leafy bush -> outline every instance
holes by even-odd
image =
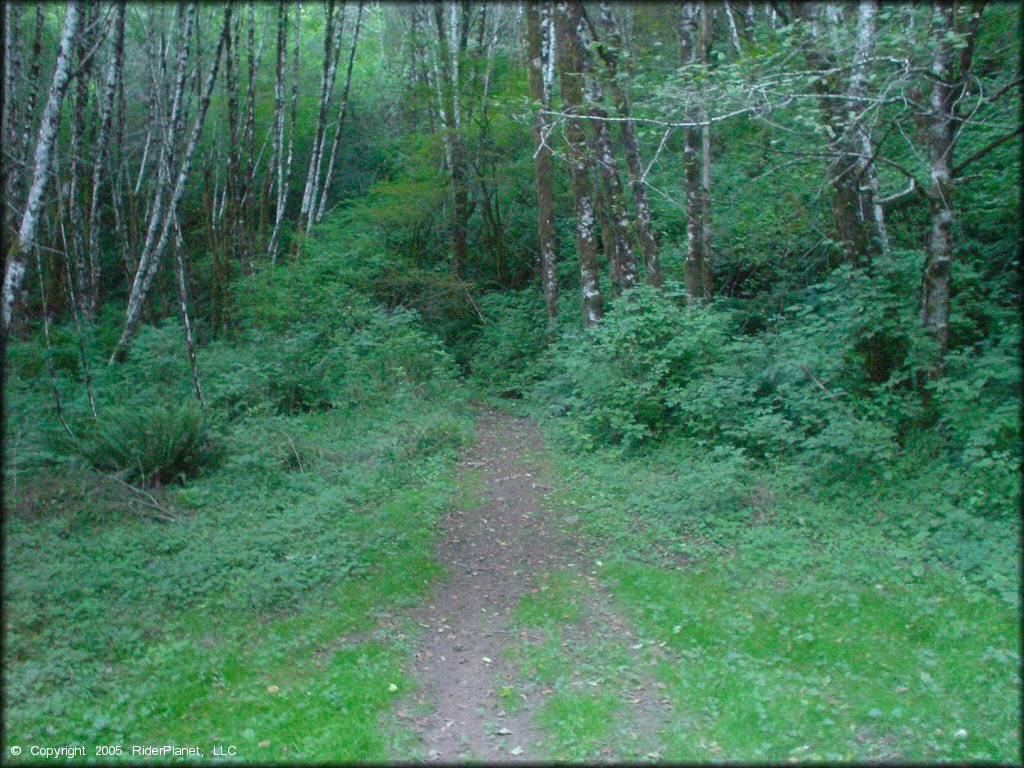
[[[470,364],[474,377],[486,386],[493,387],[504,393],[520,393],[532,383],[535,371],[531,365],[544,350],[545,342],[546,317],[542,297],[533,287],[525,290],[485,294],[478,302],[484,321],[472,345]]]
[[[122,473],[129,479],[148,484],[166,484],[196,477],[206,470],[215,467],[222,459],[222,449],[212,433],[209,420],[197,406],[189,404],[180,406],[155,406],[139,408],[116,408],[104,414],[104,418],[77,441],[77,450],[92,466],[103,471]]]
[[[244,345],[236,343],[208,349],[203,361],[211,401],[234,417],[261,410],[279,414],[292,414],[336,407],[356,407],[391,396],[403,387],[411,387],[424,396],[432,395],[455,376],[454,363],[435,335],[424,331],[414,310],[383,308],[344,282],[342,259],[321,252],[302,263],[267,269],[243,281],[238,291],[246,297]]]
[[[633,447],[678,422],[678,394],[713,362],[726,333],[729,316],[711,307],[680,307],[678,290],[659,291],[646,285],[626,292],[612,304],[602,323],[581,334],[568,334],[552,350],[546,358],[549,380],[537,387],[537,394],[550,411],[570,413],[576,419],[580,446],[592,447],[599,442]]]

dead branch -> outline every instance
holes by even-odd
[[[139,503],[156,511],[147,516],[137,513],[141,517],[147,517],[170,523],[179,523],[183,521],[177,511],[162,504],[150,493],[143,489],[129,483],[116,475],[97,472],[100,476],[113,481],[136,494]]]

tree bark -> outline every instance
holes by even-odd
[[[180,226],[176,212],[172,211],[174,231],[174,243],[173,247],[180,313],[186,346],[186,350],[189,358],[193,387],[197,399],[202,406],[206,405],[202,389],[199,369],[196,354],[190,319],[186,275],[183,252],[183,240]]]
[[[860,175],[862,170],[861,149],[856,125],[864,102],[857,101],[854,114],[850,115],[842,99],[839,67],[833,56],[823,50],[821,42],[825,35],[821,24],[838,24],[840,11],[834,3],[815,6],[796,3],[793,7],[794,15],[804,21],[806,28],[802,46],[806,64],[817,73],[812,87],[818,95],[819,110],[828,136],[826,170],[832,191],[830,202],[834,237],[839,242],[843,261],[855,265],[865,265],[870,262],[872,250],[878,240],[872,236],[870,224],[872,207],[861,191]],[[854,76],[850,86],[859,87],[862,81]]]
[[[125,18],[125,0],[119,0],[114,6],[114,16],[111,22],[113,32],[111,49],[100,108],[99,129],[97,139],[97,148],[92,171],[91,195],[88,220],[88,259],[89,277],[87,282],[88,292],[86,317],[93,318],[99,307],[100,264],[99,255],[99,212],[103,175],[111,154],[108,141],[118,86],[123,77],[123,65]]]
[[[958,119],[957,108],[970,75],[971,60],[982,6],[976,5],[968,12],[967,28],[957,68],[951,39],[954,29],[954,3],[935,0],[932,6],[932,45],[931,84],[926,138],[931,182],[926,192],[929,205],[930,227],[922,279],[920,319],[934,344],[927,376],[933,380],[941,378],[945,371],[945,358],[949,343],[950,277],[953,255],[953,236],[955,181],[952,171],[957,136],[956,125]]]
[[[181,161],[180,167],[169,207],[171,214],[164,216],[159,239],[154,248],[143,256],[147,258],[146,264],[141,259],[129,299],[124,328],[110,359],[110,363],[122,361],[127,353],[127,346],[136,328],[146,298],[168,238],[169,232],[191,170],[191,163],[201,132],[206,112],[208,108],[226,39],[230,32],[232,7],[229,3],[224,9],[224,21],[215,52],[192,126],[191,133]]]
[[[21,33],[22,5],[7,2],[4,6],[3,79],[2,108],[0,112],[0,143],[3,152],[0,162],[0,191],[3,195],[2,222],[0,229],[0,240],[5,254],[8,250],[7,245],[14,241],[14,223],[16,216],[15,196],[13,192],[12,182],[21,176],[19,170],[23,161],[16,149],[20,143],[16,138],[19,113],[19,100],[15,92],[22,66]]]
[[[273,229],[268,246],[268,257],[271,264],[276,263],[281,224],[284,214],[285,183],[284,174],[284,165],[285,109],[284,102],[287,43],[287,29],[288,15],[284,0],[279,0],[277,12],[277,26],[274,91],[273,135],[270,163],[270,172],[275,180],[275,216]]]
[[[320,223],[325,212],[327,198],[336,162],[337,153],[349,103],[349,92],[351,83],[354,61],[362,20],[364,1],[360,0],[358,7],[355,27],[347,64],[345,82],[342,91],[338,117],[335,124],[335,128],[329,157],[326,169],[323,175],[322,189],[316,210],[315,221]]]
[[[556,22],[559,45],[558,56],[563,110],[569,115],[565,124],[565,136],[568,150],[571,184],[577,218],[576,237],[584,326],[590,326],[599,322],[603,314],[603,301],[598,279],[598,272],[594,240],[595,210],[590,181],[590,161],[581,118],[583,99],[582,87],[583,67],[579,28],[582,23],[582,10],[578,0],[558,3]]]
[[[332,98],[340,50],[341,22],[344,16],[344,9],[336,9],[335,0],[328,0],[324,37],[324,46],[319,107],[306,183],[300,210],[300,217],[304,232],[308,234],[315,222],[316,204],[326,139],[327,115]]]
[[[583,72],[583,98],[589,115],[594,154],[596,158],[607,211],[607,225],[611,235],[610,242],[612,258],[617,274],[614,280],[617,289],[628,289],[636,286],[636,261],[630,237],[630,218],[625,204],[618,164],[613,150],[606,112],[603,105],[604,99],[603,88],[595,70],[590,52],[594,42],[586,14],[581,6],[580,14],[582,22],[578,30]]]
[[[524,4],[527,50],[527,69],[530,98],[533,106],[534,174],[537,203],[537,228],[540,257],[540,269],[543,287],[546,316],[550,328],[557,319],[558,282],[556,268],[558,245],[554,223],[554,207],[552,187],[552,166],[551,149],[548,143],[551,127],[542,111],[550,109],[553,68],[555,55],[553,18],[550,3],[528,0]]]
[[[452,252],[451,257],[451,272],[457,277],[461,276],[468,256],[468,221],[470,212],[467,179],[467,163],[461,134],[462,118],[460,99],[461,83],[459,62],[465,52],[468,27],[469,2],[460,3],[461,17],[453,6],[446,16],[445,5],[438,3],[433,6],[437,44],[434,78],[438,95],[440,121],[442,125],[451,195],[451,210],[449,221]]]
[[[704,300],[710,297],[709,240],[709,219],[707,187],[709,183],[708,157],[709,141],[709,128],[706,124],[706,107],[702,106],[690,113],[688,122],[696,123],[683,128],[684,177],[686,206],[686,254],[684,264],[684,279],[689,300],[693,302]],[[706,66],[707,34],[706,3],[686,3],[681,9],[679,35],[684,66]]]
[[[624,119],[620,124],[628,177],[633,199],[637,240],[644,263],[645,280],[649,285],[660,286],[662,282],[657,245],[654,235],[638,141],[627,94],[621,84],[618,62],[623,43],[621,34],[609,3],[603,2],[601,6],[601,19],[606,31],[607,44],[597,48],[605,63],[608,75],[607,80],[617,112]]]
[[[29,253],[36,245],[36,234],[43,202],[43,193],[48,178],[62,104],[67,88],[71,54],[78,34],[80,19],[80,3],[74,0],[67,8],[53,75],[37,138],[32,181],[18,234],[18,241],[6,267],[0,314],[0,342],[5,346],[12,325],[14,304],[22,285]]]
[[[889,239],[882,205],[879,201],[880,196],[877,169],[872,159],[873,155],[870,132],[864,122],[864,113],[868,92],[867,85],[870,60],[874,52],[877,35],[877,0],[860,0],[858,7],[858,35],[848,92],[848,114],[852,115],[854,136],[850,140],[857,158],[857,179],[860,195],[860,217],[870,223],[869,232],[872,239],[866,255],[866,260],[869,264],[874,255],[889,255]]]

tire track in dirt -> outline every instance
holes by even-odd
[[[460,486],[480,483],[476,497],[466,499],[443,518],[438,555],[449,575],[409,616],[422,630],[414,655],[418,710],[430,710],[412,718],[413,728],[421,735],[424,754],[429,761],[537,762],[545,757],[543,734],[530,722],[545,693],[528,685],[520,695],[524,699],[511,706],[497,694],[504,681],[520,678],[502,654],[514,641],[539,641],[539,636],[527,630],[513,631],[509,619],[520,598],[533,589],[536,576],[559,568],[578,573],[594,588],[585,619],[574,633],[581,637],[612,632],[626,645],[635,636],[609,603],[589,569],[592,563],[549,519],[543,499],[548,489],[534,460],[541,450],[540,436],[530,421],[483,408],[478,412],[476,441],[460,464]],[[645,696],[642,684],[630,703],[643,706],[643,721],[652,724],[657,720],[657,703]],[[648,738],[654,726],[640,728]],[[644,662],[633,652],[638,670]]]

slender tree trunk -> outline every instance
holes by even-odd
[[[558,285],[556,267],[558,245],[554,223],[554,206],[552,188],[552,161],[549,140],[550,124],[542,111],[550,109],[552,80],[555,51],[554,27],[550,3],[528,0],[524,4],[527,47],[527,64],[530,98],[533,105],[534,175],[538,210],[537,227],[540,256],[540,266],[544,295],[545,308],[549,326],[553,325],[557,318]]]
[[[144,264],[141,260],[129,299],[125,323],[121,336],[111,357],[110,363],[122,361],[127,353],[127,346],[140,318],[143,306],[168,238],[170,227],[182,196],[191,170],[191,163],[201,132],[206,112],[208,108],[226,38],[230,33],[232,5],[225,6],[223,25],[198,108],[194,119],[190,136],[182,158],[170,205],[170,215],[165,216],[159,239],[156,245],[148,255],[148,262]]]
[[[64,273],[69,301],[68,301],[76,331],[81,366],[89,404],[94,420],[98,416],[92,384],[92,377],[85,349],[81,319],[78,309],[80,302],[77,298],[69,260],[64,258]],[[65,231],[63,202],[60,198],[60,185],[57,185],[58,197],[58,224],[60,231],[62,244],[65,252],[67,252],[67,239]],[[41,269],[41,264],[36,265]]]
[[[2,108],[0,112],[0,143],[2,150],[0,161],[0,191],[3,197],[2,220],[0,227],[0,243],[3,253],[8,253],[8,244],[13,243],[16,214],[16,205],[11,182],[21,175],[20,168],[24,160],[17,152],[20,142],[16,140],[16,131],[19,120],[19,101],[16,90],[22,65],[21,35],[22,5],[7,2],[3,8],[4,19],[3,78]]]
[[[608,228],[610,236],[611,260],[615,268],[613,279],[616,289],[628,289],[636,286],[636,261],[630,237],[630,218],[626,206],[617,161],[614,153],[605,109],[603,88],[594,68],[590,52],[594,42],[589,23],[582,6],[580,12],[582,22],[579,28],[580,48],[583,67],[583,99],[590,117],[593,152],[597,162]]]
[[[456,277],[461,276],[468,254],[468,220],[470,215],[467,164],[461,133],[462,121],[460,98],[461,85],[459,61],[465,52],[467,38],[465,33],[468,23],[469,3],[461,3],[461,14],[456,14],[456,7],[452,6],[446,22],[445,5],[439,3],[434,5],[435,23],[438,43],[435,76],[442,106],[440,110],[445,143],[452,202],[449,220],[452,250],[451,271]]]
[[[324,39],[324,48],[319,107],[306,183],[300,210],[300,218],[304,232],[308,234],[315,222],[315,212],[326,139],[327,115],[332,97],[337,68],[338,57],[340,53],[341,21],[344,16],[344,9],[335,9],[335,0],[328,0]]]
[[[20,136],[11,146],[18,147],[14,167],[19,171],[11,174],[9,188],[9,198],[13,216],[14,242],[17,243],[17,233],[24,211],[18,209],[24,193],[24,180],[29,177],[29,167],[33,129],[36,118],[36,105],[41,84],[42,40],[42,31],[45,24],[45,4],[39,3],[37,7],[31,52],[32,56],[25,84],[25,105],[21,112],[21,123],[19,128],[16,118],[12,115],[14,130],[19,132]],[[16,105],[12,104],[12,108],[17,112]]]
[[[255,166],[257,158],[255,143],[255,130],[256,74],[257,64],[255,46],[255,3],[250,0],[248,7],[247,22],[247,79],[246,118],[244,134],[245,160],[244,184],[241,199],[243,235],[241,246],[241,258],[243,271],[247,274],[252,273],[255,244],[262,231],[257,229],[255,215],[257,207],[255,203]]]
[[[637,240],[644,263],[645,280],[649,285],[660,286],[662,282],[656,241],[654,237],[646,186],[635,127],[627,94],[621,84],[618,62],[623,43],[621,34],[609,3],[603,2],[601,6],[601,18],[606,31],[608,45],[599,46],[598,51],[604,60],[608,74],[607,80],[617,112],[622,119],[621,130],[628,177],[633,198]]]
[[[175,269],[181,319],[190,366],[194,391],[199,402],[202,406],[206,405],[201,385],[200,374],[196,354],[189,313],[188,295],[183,250],[183,240],[180,226],[176,212],[172,212],[174,231],[174,242],[173,249],[175,261]]]
[[[111,156],[108,140],[119,85],[123,77],[124,32],[125,26],[125,0],[119,0],[114,7],[114,15],[111,23],[113,31],[111,49],[100,108],[100,125],[97,138],[97,148],[92,171],[92,185],[88,221],[88,258],[89,278],[87,283],[88,291],[86,316],[90,318],[95,316],[99,306],[100,265],[99,254],[99,207],[104,171]]]
[[[590,181],[590,162],[581,118],[583,101],[582,84],[583,68],[579,29],[582,23],[582,10],[579,1],[559,2],[556,17],[559,45],[558,58],[563,109],[569,116],[566,121],[565,132],[570,170],[571,184],[577,218],[576,236],[581,288],[583,321],[586,327],[600,322],[603,312],[603,302],[598,280],[598,272],[594,240],[595,210]]]
[[[49,174],[62,103],[67,89],[71,55],[78,33],[80,17],[80,2],[70,2],[67,8],[52,80],[40,125],[36,146],[32,181],[18,234],[16,249],[11,253],[6,267],[2,298],[0,341],[4,348],[12,325],[14,305],[22,285],[29,253],[36,245],[36,233],[43,202],[43,194]]]
[[[742,57],[742,47],[740,41],[740,36],[735,15],[729,0],[724,0],[723,5],[729,28],[731,41],[736,55]]]
[[[864,112],[868,91],[867,87],[870,61],[874,51],[877,34],[877,0],[860,0],[858,7],[858,35],[848,92],[848,113],[853,116],[853,135],[850,139],[852,154],[856,156],[857,178],[860,195],[860,213],[862,220],[871,222],[871,240],[865,258],[868,264],[875,254],[887,255],[889,251],[889,240],[882,206],[879,200],[879,185],[876,167],[872,160],[873,152],[870,133],[864,122]]]
[[[335,128],[329,157],[326,170],[323,176],[322,190],[319,199],[319,203],[316,210],[315,221],[320,223],[325,212],[327,198],[336,163],[336,159],[349,102],[349,93],[357,44],[362,21],[364,2],[360,0],[358,7],[355,27],[347,65],[346,75],[341,97],[338,117],[335,124]]]
[[[701,249],[703,256],[703,298],[711,298],[711,174],[710,168],[711,156],[710,124],[707,107],[708,99],[706,89],[710,36],[709,13],[706,0],[700,0],[700,59],[706,75],[701,79],[701,106],[697,114],[701,123],[700,137],[701,145],[700,200],[701,223],[700,227]]]
[[[279,0],[277,12],[277,26],[274,93],[273,137],[270,164],[270,173],[275,181],[275,214],[274,225],[268,246],[268,257],[271,264],[275,264],[278,253],[278,241],[284,213],[283,199],[285,195],[284,163],[285,109],[284,101],[288,14],[284,0]]]
[[[953,257],[953,236],[955,181],[952,170],[957,135],[958,105],[970,76],[971,60],[981,13],[981,5],[975,5],[968,14],[968,25],[960,51],[958,71],[954,71],[954,51],[951,39],[955,31],[953,3],[935,0],[932,7],[932,45],[931,86],[927,119],[927,144],[931,182],[926,193],[929,205],[930,228],[922,280],[920,319],[933,341],[934,349],[928,372],[929,379],[936,380],[944,374],[946,352],[949,344],[950,276]]]
[[[705,178],[710,175],[703,169],[707,159],[705,149],[705,133],[700,123],[706,122],[706,108],[702,106],[688,114],[688,122],[697,123],[683,128],[683,159],[686,206],[686,253],[684,265],[684,279],[689,300],[694,303],[710,297],[709,256],[707,249],[709,238],[707,234],[708,225],[707,196],[705,192]],[[702,3],[687,3],[682,7],[679,31],[683,64],[691,66],[706,66],[706,6]]]
[[[50,328],[50,312],[45,287],[46,283],[41,260],[38,243],[33,243],[32,248],[35,254],[38,277],[40,296],[42,305],[44,338],[46,351],[45,360],[57,417],[66,433],[74,440],[75,435],[65,416],[53,364],[53,358]]]
[[[794,4],[794,14],[803,19],[807,26],[803,41],[804,58],[809,68],[816,71],[813,87],[819,98],[819,110],[829,136],[827,151],[829,159],[825,168],[832,191],[831,199],[832,225],[835,239],[841,244],[843,262],[856,265],[867,263],[872,245],[872,237],[863,213],[871,207],[863,204],[859,178],[861,167],[859,147],[853,147],[854,130],[845,106],[841,102],[840,69],[832,56],[823,49],[821,43],[825,36],[822,24],[836,23],[840,12],[833,2],[822,5]]]
[[[78,290],[77,297],[80,303],[77,310],[88,317],[90,304],[86,261],[87,257],[86,247],[83,238],[86,223],[83,219],[84,196],[82,184],[85,173],[84,150],[87,143],[86,130],[90,98],[89,80],[92,69],[92,47],[95,35],[97,4],[90,2],[85,5],[85,16],[82,33],[78,37],[76,48],[76,86],[72,99],[73,112],[70,124],[71,131],[68,167],[70,174],[66,204],[71,230],[71,250],[66,256],[74,259]]]

